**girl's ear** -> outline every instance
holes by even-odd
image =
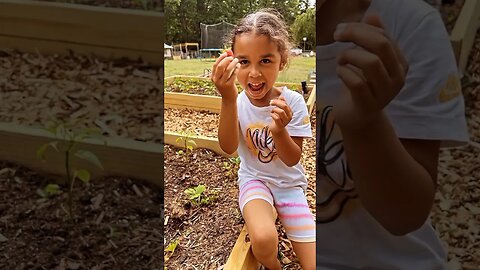
[[[286,62],[285,61],[281,61],[279,69],[281,71],[283,71],[284,67],[285,69]]]

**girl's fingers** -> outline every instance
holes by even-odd
[[[352,42],[370,52],[378,56],[385,67],[389,75],[399,86],[402,82],[401,78],[405,76],[405,70],[400,66],[405,66],[406,61],[396,46],[387,35],[380,21],[377,16],[368,16],[366,22],[367,23],[356,23],[340,24],[334,36],[337,41],[348,42]]]
[[[392,80],[381,60],[378,56],[370,52],[360,49],[350,49],[344,51],[338,56],[338,65],[345,65],[362,78],[369,87],[372,92],[372,96],[383,99],[395,96],[396,92],[392,84]]]
[[[273,120],[277,125],[278,126],[280,127],[285,126],[282,122],[281,118],[278,114],[271,112],[270,115],[271,113],[271,117]]]
[[[399,80],[395,82],[400,85],[400,88],[403,87],[404,81],[404,79],[408,72],[409,66],[407,61],[404,55],[401,51],[399,47],[393,42],[391,42],[393,48],[398,61],[400,74],[400,78],[394,78],[394,80]],[[383,30],[385,28],[379,17],[380,16],[372,15],[371,16],[367,16],[366,21],[369,25],[375,26]],[[387,33],[384,35],[388,37]]]
[[[282,123],[284,123],[288,124],[290,122],[291,118],[287,113],[285,110],[279,108],[275,108],[270,112],[276,114],[282,121]]]
[[[281,110],[285,115],[287,118],[291,119],[293,115],[293,113],[291,109],[285,101],[285,98],[282,96],[279,97],[281,98],[271,100],[270,104],[271,106],[275,106],[278,108],[274,108],[272,111],[276,110],[277,109]]]
[[[379,17],[375,15],[371,15],[366,17],[366,23],[375,27],[382,30],[383,34],[388,37],[384,30],[385,28]],[[400,63],[405,70],[408,70],[408,63],[402,52],[400,51],[399,47],[392,43],[395,50],[395,52],[398,58]]]
[[[228,57],[226,53],[224,53],[217,59],[212,68],[212,81],[214,81],[214,82],[220,79],[225,71],[226,68],[233,59],[233,57]],[[231,59],[230,60],[230,61],[227,60]]]
[[[235,71],[236,66],[239,61],[237,58],[234,58],[228,65],[225,69],[223,73],[220,75],[219,79],[223,79],[226,81],[228,81],[231,77],[232,76],[234,71]]]
[[[241,64],[237,63],[234,68],[233,72],[229,79],[228,78],[227,83],[230,83],[231,81],[235,81],[236,78],[240,69],[240,65]]]
[[[218,65],[227,55],[226,53],[222,53],[216,60],[212,68],[212,75],[216,74],[217,67]]]
[[[337,66],[337,73],[340,78],[348,89],[353,100],[355,104],[358,104],[364,107],[372,109],[376,107],[374,102],[374,98],[371,92],[367,83],[355,72],[351,69],[344,65]]]

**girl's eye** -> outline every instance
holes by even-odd
[[[248,60],[243,59],[245,60],[241,60],[238,62],[242,65],[248,64]]]
[[[270,59],[262,59],[261,62],[264,63],[271,63]]]

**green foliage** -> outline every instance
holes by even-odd
[[[38,189],[37,192],[37,194],[44,198],[48,198],[61,192],[59,185],[55,184],[48,184],[47,186],[42,189]]]
[[[298,16],[295,20],[291,27],[291,34],[295,42],[298,47],[303,49],[303,37],[307,38],[305,45],[306,50],[313,50],[315,47],[316,38],[316,34],[315,21],[316,21],[315,14],[315,8],[309,8],[306,12]]]
[[[240,157],[237,157],[233,158],[233,157],[228,159],[228,162],[226,161],[223,162],[223,166],[226,171],[227,171],[226,175],[230,177],[235,177],[239,168],[240,164]]]
[[[57,140],[46,143],[37,148],[36,153],[37,158],[45,161],[45,155],[48,149],[52,149],[62,154],[64,158],[65,179],[64,184],[68,191],[68,210],[67,212],[72,222],[74,219],[72,193],[76,178],[80,180],[86,184],[88,184],[91,178],[90,172],[86,169],[74,168],[72,164],[72,158],[75,157],[78,159],[84,160],[102,169],[104,168],[97,156],[93,153],[83,149],[79,149],[79,144],[87,139],[93,139],[102,140],[106,144],[105,140],[101,134],[100,130],[88,128],[78,130],[73,127],[78,123],[69,124],[57,121],[50,121],[42,128],[54,136]],[[42,190],[37,192],[43,197],[48,197],[59,192],[60,188],[58,185],[50,184]]]
[[[172,82],[167,84],[165,80],[164,87],[165,91],[185,93],[207,95],[220,96],[214,84],[211,80],[207,80],[187,78],[175,78]],[[238,92],[241,92],[242,88],[241,86],[237,84],[237,88]]]
[[[207,191],[207,187],[201,184],[196,187],[186,189],[184,192],[188,197],[191,202],[195,205],[207,205],[214,201],[216,198],[216,192],[211,191]]]
[[[164,262],[167,262],[172,255],[174,254],[175,250],[179,244],[179,240],[178,239],[169,243],[169,245],[165,248],[164,253]],[[166,268],[167,267],[163,268],[166,269]]]
[[[184,161],[187,163],[189,161],[191,153],[196,146],[197,148],[197,145],[193,138],[191,137],[196,134],[187,130],[182,130],[180,133],[181,136],[176,139],[177,144],[183,141],[183,145],[182,147],[186,150],[179,150],[176,155],[183,155],[184,157]]]
[[[306,11],[308,7],[308,0],[290,0],[286,1],[268,0],[251,0],[247,1],[229,0],[220,1],[216,0],[165,0],[166,43],[170,44],[188,42],[201,42],[201,38],[200,23],[211,24],[215,24],[223,21],[234,24],[247,14],[251,13],[261,8],[275,8],[279,13],[283,15],[286,22],[289,26],[294,22],[295,18]]]

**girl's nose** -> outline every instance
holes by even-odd
[[[253,78],[260,77],[261,75],[261,71],[260,73],[259,69],[255,68],[252,68],[249,73],[249,76]]]

